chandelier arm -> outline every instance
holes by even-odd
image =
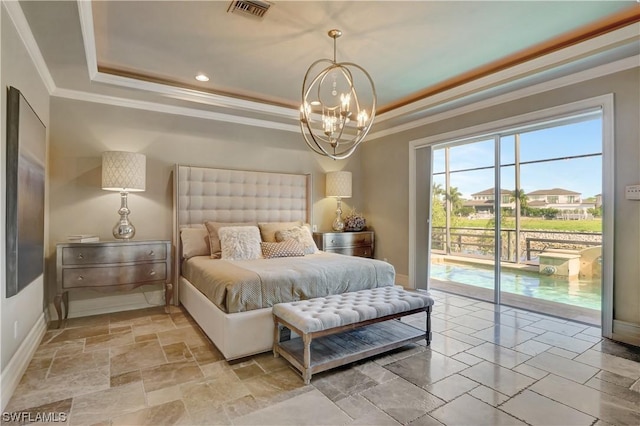
[[[372,91],[372,114],[370,118],[370,122],[373,123],[373,119],[375,115],[377,103],[377,92],[375,86],[371,77],[369,73],[365,69],[358,65],[354,63],[350,62],[345,62],[338,64],[345,66],[352,66],[359,69],[367,78],[371,87]]]
[[[313,136],[313,133],[310,133],[311,138],[313,141],[313,143],[310,142],[307,135],[304,130],[304,128],[301,122],[301,131],[304,139],[308,147],[312,150],[318,154],[326,156],[328,155],[328,152],[322,148],[322,146],[318,144],[315,140]]]
[[[320,142],[322,142],[326,144],[331,145],[331,141],[317,136],[313,131],[310,126],[307,121],[306,127],[307,125],[308,134],[305,132],[301,122],[301,128],[304,139],[308,146],[317,153],[324,155],[329,155],[329,153]],[[308,139],[310,137],[315,145],[321,152],[318,151],[311,143]],[[319,143],[318,138],[320,141]]]

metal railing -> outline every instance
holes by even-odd
[[[538,230],[521,230],[518,234],[515,229],[501,229],[501,260],[516,263],[523,261],[531,262],[534,258],[533,254],[543,252],[549,248],[586,247],[602,245],[602,233],[582,232],[546,231]],[[444,254],[454,254],[464,256],[493,256],[495,248],[494,240],[495,236],[494,230],[490,228],[470,227],[453,227],[449,228],[450,241],[447,242],[447,236],[446,227],[432,227],[432,250]],[[528,237],[527,234],[548,235],[566,235],[569,239],[534,237]],[[580,240],[575,238],[580,235],[591,237],[599,237],[596,241]],[[525,246],[521,253],[515,253],[517,238],[521,239],[520,247]]]

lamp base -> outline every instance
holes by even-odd
[[[132,239],[135,234],[135,228],[129,220],[128,216],[130,212],[127,205],[127,192],[121,192],[121,206],[118,212],[120,219],[117,223],[112,230],[113,236],[117,239]]]
[[[129,222],[119,221],[114,227],[112,231],[113,236],[117,239],[132,239],[135,234],[135,229],[133,225]]]
[[[336,217],[333,222],[332,225],[332,229],[336,232],[343,232],[345,229],[345,224],[341,216],[342,212],[341,205],[341,199],[337,197],[337,203],[338,203],[336,211]]]

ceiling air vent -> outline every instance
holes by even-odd
[[[235,13],[236,12],[260,18],[264,17],[264,16],[271,6],[272,4],[268,2],[264,1],[256,0],[232,0],[227,12]]]

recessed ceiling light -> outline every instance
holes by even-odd
[[[206,82],[209,81],[209,77],[206,75],[202,73],[200,73],[195,76],[195,79],[202,82]]]

